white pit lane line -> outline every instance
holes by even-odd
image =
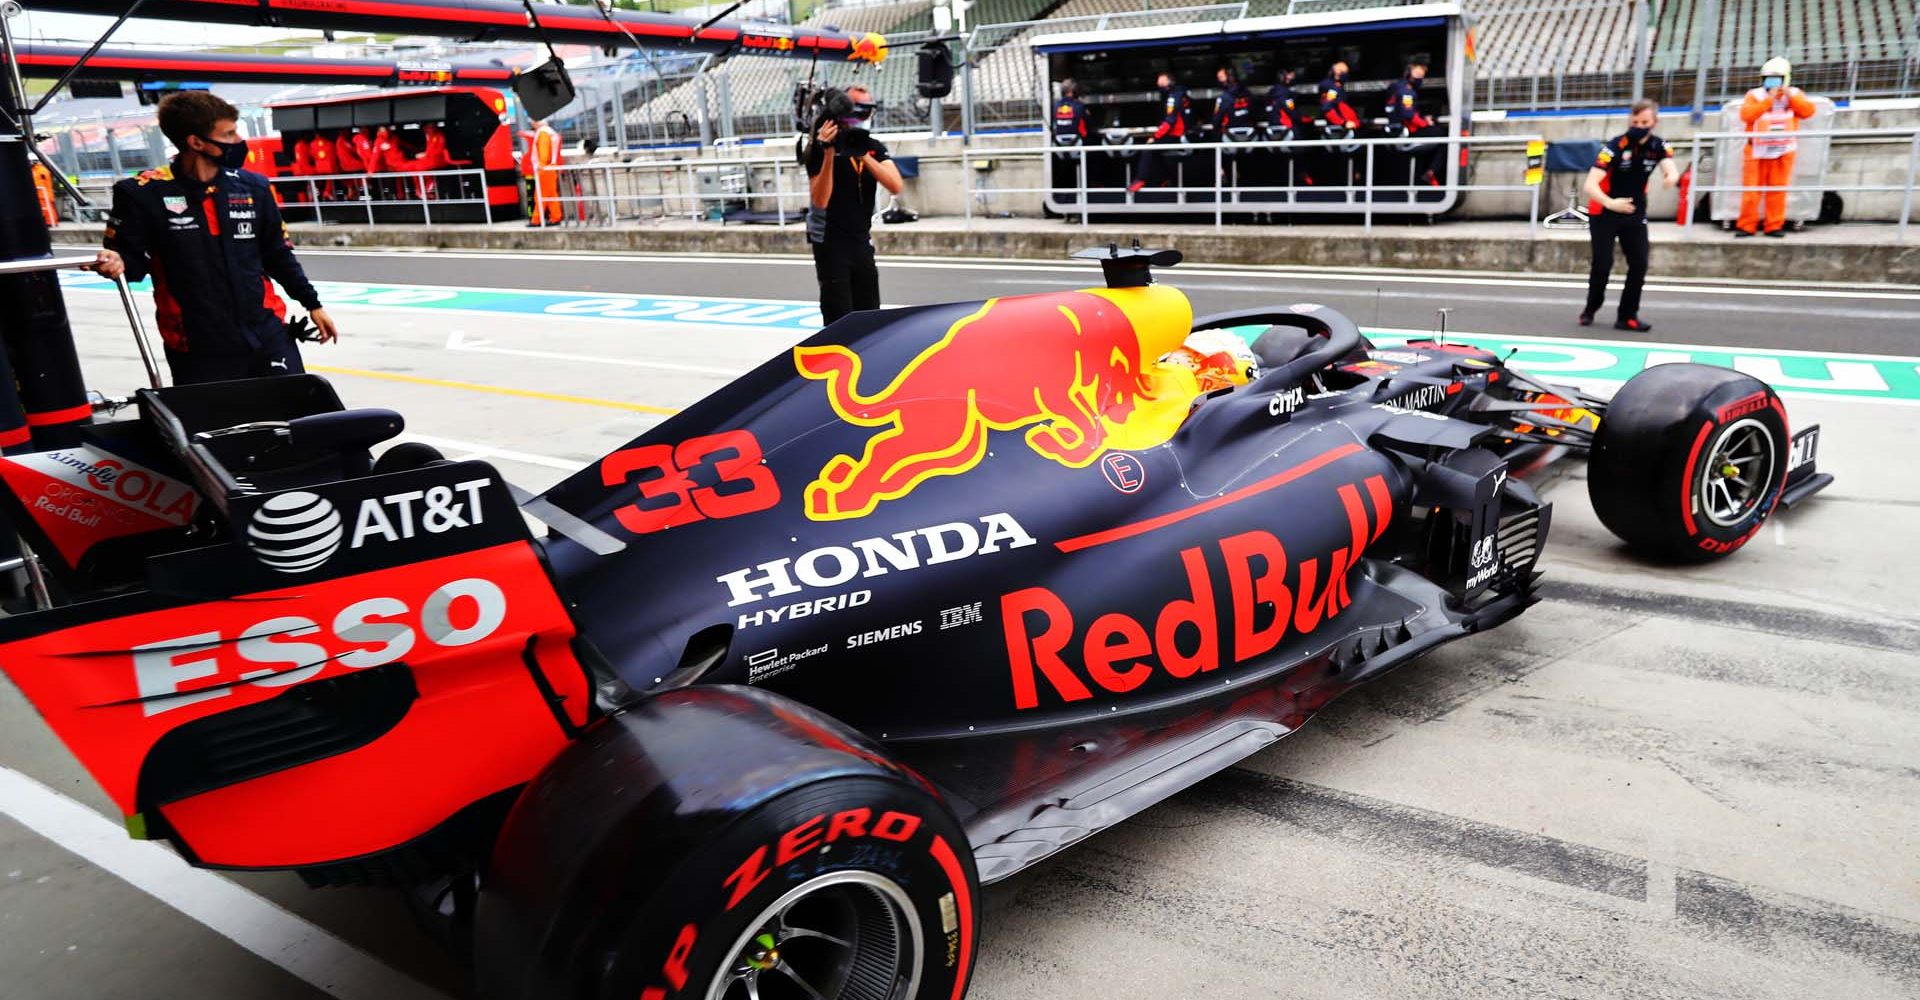
[[[563,458],[495,447],[488,445],[431,435],[404,432],[398,440],[419,442],[437,448],[454,460],[479,459],[498,459],[551,468],[570,473],[575,472],[595,462],[598,458],[571,460]]]
[[[415,980],[312,923],[214,873],[193,868],[172,851],[156,843],[130,839],[125,830],[87,806],[66,797],[12,769],[0,765],[0,812],[64,849],[101,868],[323,992],[342,1000],[448,1000],[446,995]]]
[[[1575,275],[1519,276],[1495,272],[1409,271],[1373,268],[1347,268],[1333,273],[1298,265],[1230,265],[1184,264],[1165,273],[1171,282],[1175,275],[1238,278],[1263,277],[1339,282],[1375,282],[1383,280],[1416,284],[1586,289],[1586,279]],[[814,267],[810,256],[771,254],[758,256],[430,250],[418,249],[349,249],[298,247],[301,256],[421,258],[430,253],[434,259],[513,260],[554,262],[635,263],[700,266],[748,264]],[[880,267],[927,270],[1008,271],[1098,276],[1098,270],[1054,260],[1012,259],[989,261],[974,259],[938,259],[883,255],[876,259]],[[1920,301],[1920,287],[1910,285],[1809,282],[1796,284],[1790,292],[1794,297],[1908,301]],[[1751,297],[1782,297],[1782,290],[1729,283],[1730,279],[1668,277],[1648,282],[1644,291]]]

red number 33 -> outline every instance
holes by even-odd
[[[735,430],[683,441],[677,446],[655,444],[617,451],[601,462],[602,485],[612,487],[631,482],[638,490],[641,499],[614,511],[619,523],[630,532],[643,534],[709,519],[724,519],[773,508],[781,499],[777,481],[763,464],[760,444],[749,431]],[[695,476],[708,466],[712,473]]]

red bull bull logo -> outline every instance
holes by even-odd
[[[1110,449],[1140,449],[1168,440],[1185,414],[1192,394],[1171,389],[1161,381],[1156,359],[1181,344],[1191,322],[1191,309],[1181,292],[1161,285],[992,299],[952,325],[940,339],[909,361],[884,389],[871,394],[860,392],[862,357],[841,344],[795,348],[798,373],[825,382],[831,407],[840,418],[859,427],[882,428],[867,440],[861,455],[836,455],[805,490],[805,513],[814,520],[857,518],[870,513],[883,501],[904,497],[931,477],[967,473],[985,457],[990,432],[1025,428],[1024,441],[1036,453],[1069,468],[1085,468]]]
[[[848,57],[849,61],[865,61],[877,65],[885,60],[888,47],[884,37],[876,33],[867,33],[853,39],[852,47]]]

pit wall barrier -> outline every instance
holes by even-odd
[[[610,204],[635,195],[647,197],[623,201],[633,218],[640,203],[671,206],[666,217],[688,218],[749,191],[751,211],[799,213],[805,198],[772,193],[796,190],[802,177],[790,142],[725,146],[721,150],[678,150],[672,155],[632,154],[626,163],[606,154],[584,164],[572,160],[563,168],[581,175],[581,200]],[[916,157],[919,177],[908,179],[903,201],[924,216],[1043,216],[1042,190],[1050,186],[1044,153],[1035,153],[1045,137],[1034,133],[977,136],[964,150],[957,137],[928,139],[923,132],[881,135],[896,157]],[[1534,212],[1535,193],[1522,184],[1527,166],[1526,140],[1604,139],[1625,130],[1625,115],[1506,118],[1481,114],[1472,125],[1472,136],[1443,141],[1472,144],[1470,184],[1460,183],[1462,197],[1448,218],[1524,220],[1565,207],[1572,178],[1550,174]],[[1843,222],[1897,222],[1908,207],[1910,137],[1920,128],[1920,102],[1887,102],[1888,108],[1859,107],[1839,110],[1821,183],[1844,198]],[[1658,127],[1683,169],[1698,166],[1693,187],[1737,199],[1738,173],[1714,180],[1716,157],[1710,140],[1695,146],[1685,113],[1669,112]],[[699,178],[682,172],[711,168],[713,181],[751,165],[741,189],[705,191],[731,198],[700,198]],[[1678,209],[1678,193],[1655,185],[1650,194],[1650,215],[1656,220],[1674,220]],[[638,167],[635,179],[622,180],[622,170]],[[601,216],[590,210],[585,215],[592,224],[601,224]],[[570,184],[562,184],[562,199],[573,197]],[[578,225],[581,212],[570,208],[568,218]],[[1287,211],[1248,207],[1249,211]],[[1210,205],[1195,211],[1210,215]]]

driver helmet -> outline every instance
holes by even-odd
[[[1770,89],[1777,87],[1790,86],[1791,76],[1791,64],[1788,59],[1776,56],[1766,61],[1761,68],[1762,82],[1763,87]]]

